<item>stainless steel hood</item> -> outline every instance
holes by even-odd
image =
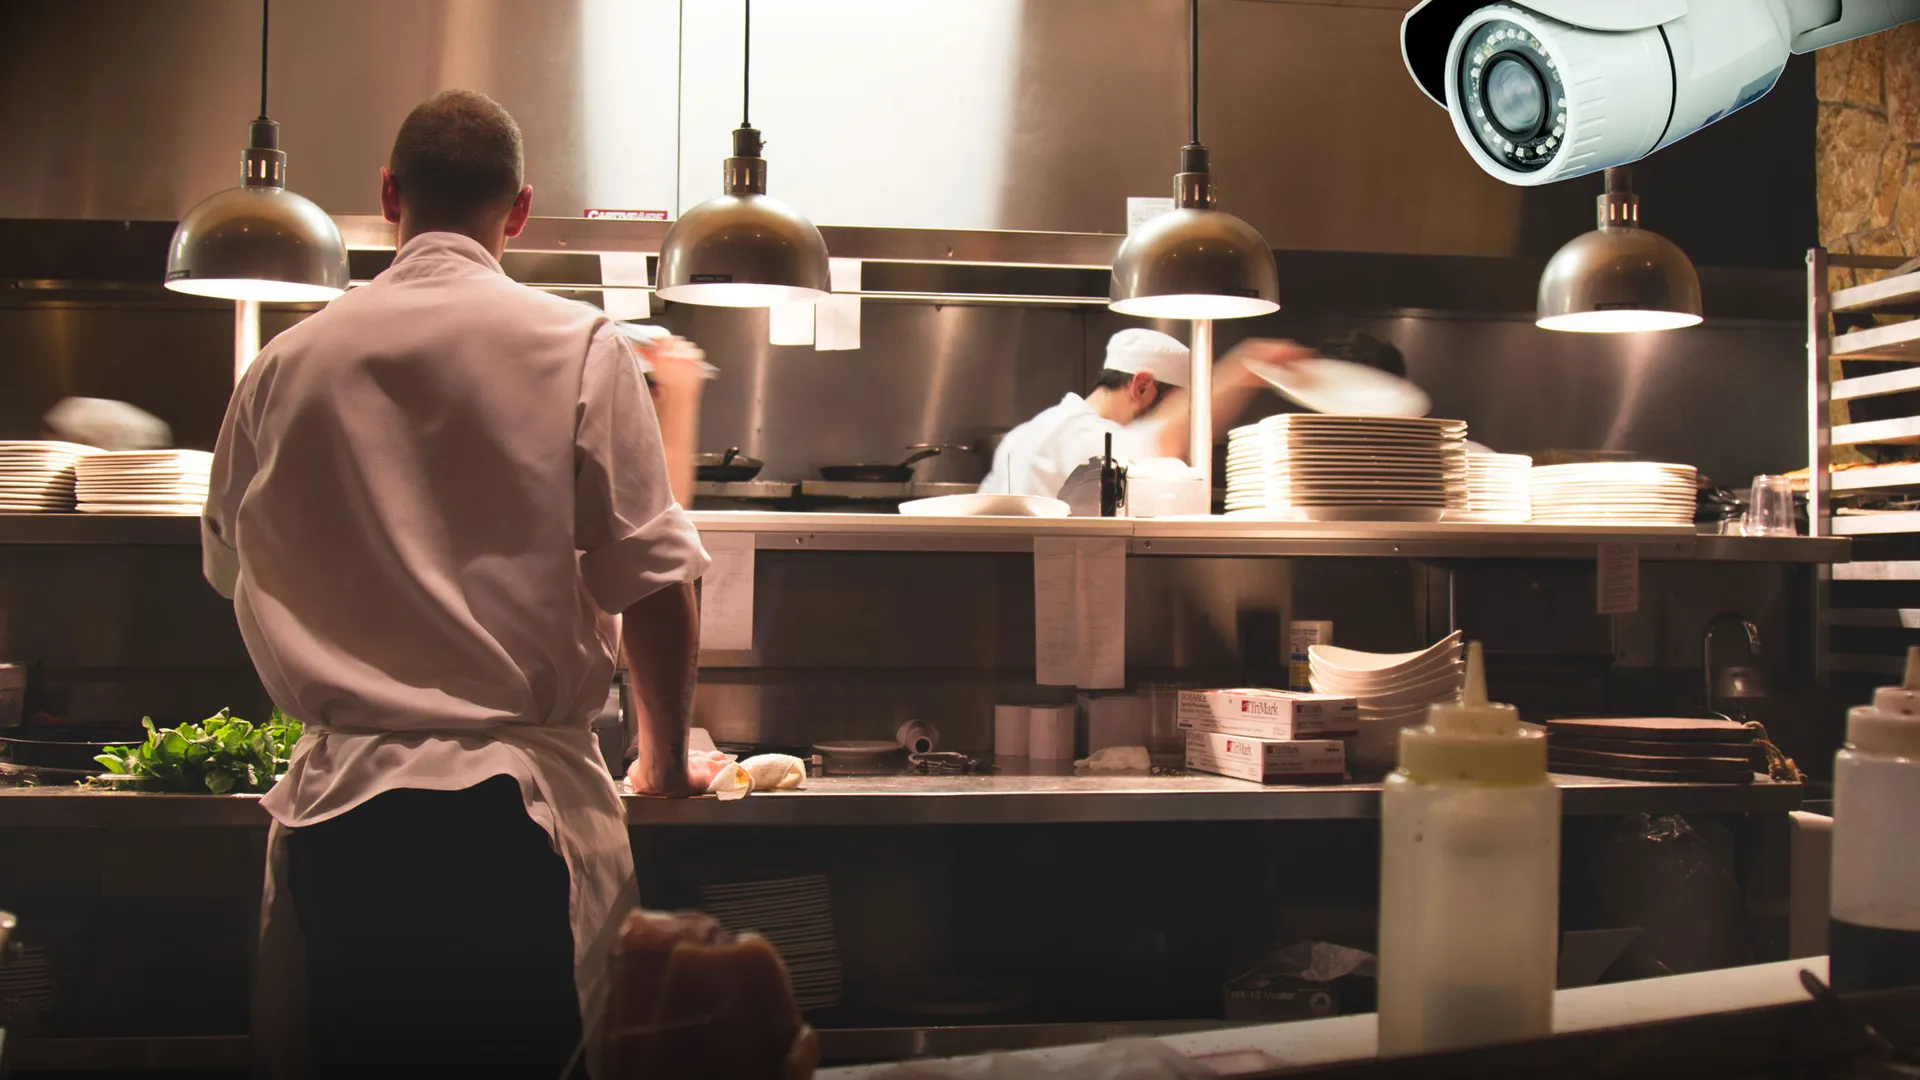
[[[823,225],[1119,233],[1128,196],[1166,196],[1184,133],[1184,0],[767,0],[756,7],[755,120],[768,136],[773,191]],[[471,86],[499,97],[526,130],[536,213],[570,217],[595,209],[679,211],[717,191],[728,131],[738,119],[738,6],[713,0],[543,0],[534,18],[524,0],[334,0],[283,4],[273,21],[275,111],[291,160],[290,185],[334,214],[375,214],[377,175],[401,116],[441,86]],[[1520,195],[1480,173],[1454,143],[1450,128],[1401,71],[1395,30],[1404,2],[1204,0],[1202,122],[1226,201],[1279,248],[1482,255],[1513,255],[1519,242]],[[0,171],[0,216],[173,220],[202,195],[227,184],[253,97],[250,51],[257,13],[250,0],[89,0],[81,5],[34,0],[0,5],[0,144],[9,147],[9,168]]]

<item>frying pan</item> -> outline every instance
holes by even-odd
[[[908,447],[913,453],[898,464],[864,464],[824,466],[819,470],[822,477],[829,482],[890,483],[904,484],[911,482],[914,475],[912,466],[923,459],[937,455],[945,450],[958,448],[937,444],[918,444]]]
[[[145,740],[145,733],[141,732],[139,737],[128,737],[120,730],[79,729],[74,731],[38,733],[34,736],[24,735],[24,729],[14,729],[13,734],[0,738],[0,759],[19,766],[76,770],[102,771],[93,758],[110,746],[136,745]]]
[[[752,480],[764,466],[764,462],[759,459],[743,455],[738,447],[731,447],[723,454],[704,453],[695,456],[696,479],[703,482],[720,483],[740,483]]]

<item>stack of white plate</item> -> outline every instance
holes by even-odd
[[[838,955],[828,878],[821,874],[800,877],[702,886],[701,910],[735,933],[753,931],[763,935],[781,956],[792,984],[798,1009],[805,1011],[839,1005],[843,987],[842,966]]]
[[[1230,432],[1227,472],[1227,509],[1230,514],[1272,516],[1294,520],[1370,520],[1437,521],[1447,510],[1464,511],[1467,505],[1466,422],[1422,417],[1347,416],[1299,413],[1277,415]]]
[[[1394,768],[1400,728],[1423,722],[1429,705],[1458,697],[1464,678],[1462,635],[1458,630],[1425,650],[1392,654],[1371,653],[1325,645],[1312,645],[1308,651],[1312,686],[1314,691],[1356,698],[1360,731],[1349,753],[1349,765],[1368,772]]]
[[[69,511],[74,507],[75,463],[81,456],[96,452],[94,448],[70,443],[51,441],[0,441],[0,512],[54,512]]]
[[[196,515],[201,513],[207,497],[212,455],[201,450],[94,452],[80,458],[76,465],[78,508],[82,513],[161,515]]]
[[[1697,473],[1693,466],[1645,462],[1610,461],[1537,467],[1531,470],[1531,498],[1534,523],[1598,525],[1689,526],[1694,522],[1697,493]]]
[[[1467,508],[1464,514],[1449,514],[1447,519],[1499,523],[1526,523],[1531,518],[1530,477],[1532,458],[1525,455],[1470,452],[1467,456]]]

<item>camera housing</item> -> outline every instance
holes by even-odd
[[[1475,162],[1510,185],[1534,186],[1590,173],[1638,159],[1752,103],[1776,84],[1789,55],[1920,18],[1920,0],[1531,0],[1526,3],[1488,3],[1484,0],[1424,0],[1404,17],[1401,32],[1403,59],[1420,90],[1448,109],[1457,134]]]

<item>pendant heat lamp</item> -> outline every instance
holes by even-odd
[[[260,116],[252,122],[250,144],[244,152],[241,186],[218,192],[195,205],[177,225],[169,250],[165,286],[177,292],[243,301],[304,302],[328,300],[345,292],[349,281],[348,256],[340,232],[331,218],[311,201],[285,189],[286,154],[278,148],[278,125],[267,117],[268,0],[262,2]]]
[[[749,121],[751,0],[745,0],[742,123],[733,133],[733,155],[723,162],[723,194],[693,207],[674,222],[663,241],[659,257],[656,294],[667,301],[726,307],[769,307],[782,304],[818,302],[830,295],[828,250],[818,228],[789,205],[766,194],[766,169],[760,134]]]
[[[1206,149],[1198,140],[1199,26],[1198,0],[1190,0],[1190,142],[1181,150],[1181,171],[1175,177],[1175,208],[1135,228],[1122,245],[1111,272],[1110,309],[1130,316],[1191,320],[1229,319],[1262,315],[1279,309],[1277,271],[1271,249],[1256,229],[1237,217],[1215,209],[1215,192]]]
[[[1606,169],[1606,192],[1599,197],[1599,228],[1572,239],[1551,258],[1539,282],[1536,325],[1549,330],[1606,333],[1678,329],[1702,323],[1702,305],[1697,273],[1685,253],[1670,240],[1638,226],[1638,201],[1632,190],[1630,173],[1624,166]]]

